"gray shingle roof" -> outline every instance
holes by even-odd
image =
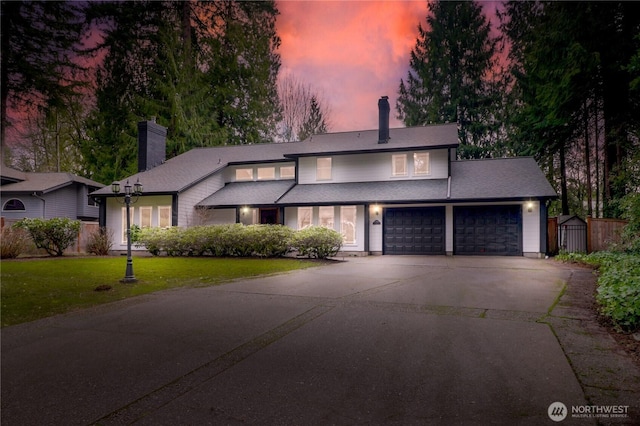
[[[33,173],[24,173],[26,180],[14,183],[7,184],[2,186],[2,192],[41,192],[46,193],[74,183],[79,183],[94,187],[103,187],[104,185],[98,182],[82,177],[74,175],[70,173]]]
[[[457,124],[446,124],[418,127],[390,129],[390,141],[386,144],[378,144],[378,130],[373,130],[335,133],[316,135],[302,142],[228,146],[193,149],[166,162],[148,171],[136,174],[128,178],[132,185],[139,178],[144,187],[144,192],[148,194],[159,193],[179,193],[230,164],[278,161],[286,161],[287,157],[322,154],[346,154],[351,152],[384,151],[407,149],[423,147],[458,146]],[[108,186],[91,195],[112,195]],[[122,186],[127,178],[120,181]]]
[[[473,200],[508,199],[532,197],[539,198],[554,198],[558,196],[551,186],[533,158],[527,157],[455,161],[451,163],[451,200]]]
[[[295,184],[295,180],[278,180],[274,181],[246,182],[238,182],[228,183],[225,187],[198,203],[198,206],[215,206],[219,207],[228,206],[253,205],[272,205]]]
[[[435,179],[431,180],[413,180],[391,181],[345,183],[323,184],[313,184],[297,185],[280,200],[277,204],[316,204],[345,203],[406,202],[427,200],[432,201],[438,200],[445,201],[447,193],[447,179]]]

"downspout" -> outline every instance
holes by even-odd
[[[46,200],[40,196],[35,192],[34,191],[31,195],[36,198],[37,198],[42,201],[43,205],[42,214],[42,218],[44,219],[46,218],[45,213],[46,215]]]
[[[447,199],[450,199],[451,195],[451,175],[448,176],[447,191]]]

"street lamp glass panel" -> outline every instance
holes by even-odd
[[[131,184],[130,186],[128,179],[124,187],[124,191],[126,195],[130,195],[131,193]]]
[[[119,182],[113,182],[112,185],[112,192],[116,194],[118,194],[120,191],[120,186]]]
[[[141,194],[143,191],[143,187],[139,180],[134,184],[134,194]]]

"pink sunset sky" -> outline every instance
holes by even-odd
[[[382,96],[389,96],[391,107],[391,127],[403,127],[402,123],[396,119],[395,106],[400,79],[406,79],[411,49],[415,46],[419,24],[426,25],[426,17],[428,12],[426,0],[359,1],[298,1],[279,0],[277,4],[280,14],[277,19],[277,30],[282,42],[279,52],[282,60],[281,75],[291,73],[299,80],[311,86],[331,109],[330,132],[374,129],[378,127],[377,101]],[[496,3],[489,1],[483,3],[486,12],[493,18]]]

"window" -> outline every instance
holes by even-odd
[[[323,158],[317,158],[316,180],[330,180],[332,176],[332,158],[328,157]]]
[[[356,206],[342,206],[340,214],[341,218],[341,233],[343,237],[344,244],[351,245],[356,244],[356,231],[357,213]]]
[[[318,225],[331,229],[335,228],[334,227],[334,206],[320,206],[319,209],[319,218]]]
[[[172,226],[172,215],[171,206],[158,206],[158,226],[162,228],[166,228]]]
[[[126,207],[122,207],[122,222],[121,220],[122,226],[122,243],[125,244],[127,243],[127,226]],[[130,207],[130,214],[129,221],[130,219],[130,224],[133,224],[134,214],[135,207]]]
[[[407,158],[406,154],[397,154],[392,156],[392,176],[407,176]]]
[[[295,167],[293,166],[284,166],[280,168],[280,178],[283,179],[291,179],[295,178]]]
[[[88,204],[89,206],[98,207],[98,204],[95,198],[89,195],[87,198],[88,200]],[[88,187],[88,194],[89,194],[101,188],[95,187]]]
[[[427,175],[430,173],[429,162],[429,153],[414,153],[413,158],[414,156],[414,175]]]
[[[303,229],[308,227],[312,225],[312,207],[298,207],[298,229]]]
[[[143,206],[145,207],[139,207],[139,224],[140,228],[146,228],[151,227],[152,223],[151,224],[152,212],[152,207],[148,206]]]
[[[236,180],[238,181],[249,180],[253,180],[253,169],[251,168],[238,168],[240,169],[236,169]]]
[[[271,180],[275,179],[275,167],[267,167],[265,168],[258,168],[257,175],[258,180]]]
[[[3,210],[8,211],[24,211],[26,210],[24,205],[22,201],[18,199],[10,199],[4,204],[3,209]]]

